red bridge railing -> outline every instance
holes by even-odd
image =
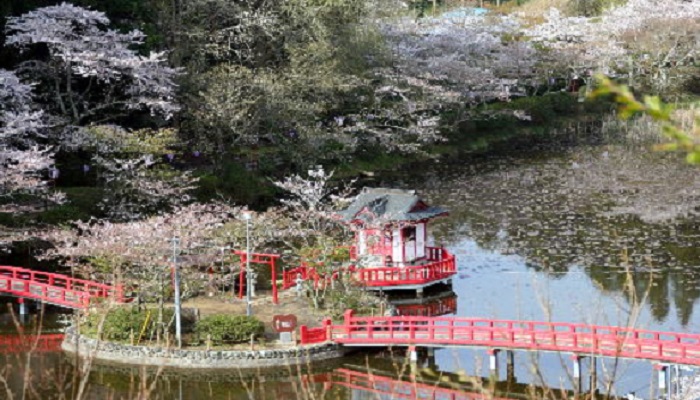
[[[358,269],[355,275],[356,279],[366,286],[390,286],[423,284],[448,278],[457,273],[456,266],[455,257],[444,248],[426,247],[428,262],[422,265],[415,266],[395,267],[370,267]]]
[[[309,328],[304,325],[300,326],[300,344],[309,344],[322,343],[328,341],[330,337],[331,327],[331,319],[324,319],[322,327]]]
[[[582,354],[664,361],[681,364],[700,365],[700,334],[673,333],[627,328],[568,323],[436,317],[354,317],[349,310],[342,325],[332,325],[330,338],[333,342],[353,346],[481,346],[493,348],[510,348],[532,350],[562,351]]]
[[[124,301],[123,287],[109,285],[71,277],[61,274],[42,272],[14,266],[0,266],[0,291],[14,296],[33,299],[70,308],[85,308],[89,306],[91,298],[113,298],[117,301]]]

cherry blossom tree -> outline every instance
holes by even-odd
[[[144,146],[143,141],[154,142],[164,136],[175,138],[177,132],[167,129],[134,129],[145,124],[162,127],[179,109],[175,96],[177,70],[168,66],[165,53],[139,54],[138,49],[144,42],[144,34],[136,30],[126,33],[109,28],[110,21],[103,13],[64,3],[54,6],[40,8],[20,16],[8,18],[6,25],[6,45],[17,49],[26,56],[13,73],[4,73],[10,78],[1,78],[12,85],[16,106],[3,112],[4,133],[28,140],[37,140],[40,133],[42,142],[67,151],[87,150],[93,157],[92,164],[100,170],[100,183],[105,186],[103,206],[111,217],[127,220],[141,217],[157,208],[181,204],[188,199],[186,193],[194,181],[185,174],[181,174],[158,160],[165,147],[176,144],[175,140],[156,146]],[[23,143],[12,155],[15,161],[2,162],[14,171],[14,175],[5,174],[8,182],[21,182],[13,175],[37,176],[33,171],[46,169],[51,162],[47,150]],[[31,88],[36,93],[35,102],[43,113],[33,112],[26,106]],[[40,131],[36,127],[39,115],[51,120],[50,126]],[[116,124],[130,123],[132,129],[125,129]],[[151,118],[145,118],[145,112],[150,112]]]
[[[53,162],[51,149],[39,146],[33,138],[43,126],[42,113],[33,109],[32,89],[30,85],[22,83],[13,72],[0,69],[0,196],[6,196],[18,191],[38,192],[45,187],[46,171]]]
[[[158,321],[160,329],[164,328],[163,309],[175,266],[172,259],[173,252],[191,249],[214,239],[216,231],[222,228],[224,222],[239,211],[224,204],[191,204],[177,209],[170,213],[125,223],[115,223],[105,220],[77,221],[74,229],[57,229],[43,236],[56,246],[44,254],[44,258],[59,258],[72,267],[73,272],[93,280],[106,280],[122,284],[135,291],[137,297],[146,301],[156,301],[159,306]],[[193,267],[209,264],[211,260],[201,257],[179,257],[177,262],[184,286],[181,296],[185,298],[197,294],[204,281]],[[211,247],[211,253],[218,255],[216,247]],[[177,238],[177,245],[172,243]]]
[[[45,234],[43,238],[53,243],[54,247],[46,252],[42,257],[60,259],[73,268],[74,273],[90,279],[119,282],[133,288],[141,298],[161,298],[165,286],[170,286],[171,257],[173,250],[172,238],[178,238],[178,249],[190,249],[216,239],[215,234],[231,216],[237,214],[238,210],[223,204],[202,204],[197,203],[177,208],[170,213],[154,216],[137,221],[118,223],[105,220],[76,221],[72,229],[56,229]],[[195,294],[198,280],[191,267],[200,265],[208,262],[206,257],[181,257],[178,262],[184,274],[186,287],[193,289],[184,291],[185,296]],[[210,248],[213,255],[218,255],[216,245]]]
[[[126,221],[140,219],[156,212],[164,212],[169,208],[185,204],[191,200],[189,192],[193,189],[197,179],[193,177],[189,171],[178,171],[169,164],[170,157],[175,157],[170,148],[178,144],[177,131],[170,129],[162,129],[155,131],[146,129],[134,131],[127,130],[117,125],[98,125],[100,126],[76,127],[64,136],[63,147],[69,149],[82,149],[92,154],[92,163],[97,172],[98,181],[105,190],[104,196],[99,205],[108,217],[116,221]]]
[[[677,0],[665,2],[662,8],[655,0],[630,0],[621,6],[607,10],[598,18],[567,17],[554,8],[545,15],[545,22],[528,27],[523,33],[533,41],[569,63],[571,74],[585,75],[590,71],[598,71],[610,76],[625,77],[632,83],[638,81],[658,93],[683,83],[691,74],[688,67],[698,55],[698,38],[700,34],[700,27],[697,23],[697,16],[700,12],[700,3]]]
[[[464,98],[471,102],[479,102],[509,99],[512,95],[524,95],[524,86],[531,85],[538,77],[536,51],[531,44],[518,38],[522,23],[514,16],[465,15],[459,18],[435,17],[418,19],[406,18],[390,20],[381,27],[399,60],[399,67],[402,74],[412,79],[408,82],[425,89],[441,99],[454,101]]]
[[[70,125],[84,125],[90,123],[103,123],[128,114],[129,110],[148,110],[153,114],[158,113],[168,120],[178,109],[174,95],[176,70],[167,66],[164,53],[152,53],[146,56],[140,55],[135,49],[144,42],[144,34],[136,30],[127,33],[105,28],[111,23],[104,13],[63,3],[59,5],[41,8],[17,17],[9,17],[6,26],[6,45],[15,47],[29,55],[28,59],[20,64],[18,70],[20,75],[41,82],[41,99],[49,108],[51,113],[62,116]],[[37,53],[28,50],[44,47],[48,52],[47,57],[36,57]]]
[[[347,227],[335,218],[334,212],[346,206],[352,199],[351,193],[354,181],[340,188],[336,188],[331,184],[332,172],[328,173],[320,165],[308,170],[306,178],[297,174],[273,183],[287,192],[289,197],[283,201],[284,206],[280,211],[281,215],[276,224],[281,233],[279,240],[291,249],[293,253],[301,256],[300,261],[313,268],[320,278],[330,277],[338,272],[338,265],[334,265],[334,255],[339,247],[344,246],[350,237]],[[320,307],[321,300],[328,295],[329,285],[319,284],[313,279],[308,279],[305,283],[316,308]]]

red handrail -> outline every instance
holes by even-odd
[[[113,298],[120,303],[124,301],[123,289],[121,285],[114,286],[71,277],[61,274],[37,271],[19,267],[9,266],[0,266],[0,291],[24,298],[29,298],[70,308],[85,308],[89,306],[91,298]]]
[[[395,267],[369,267],[358,269],[355,275],[356,279],[366,286],[390,286],[423,284],[448,278],[457,273],[456,266],[455,257],[446,250],[442,248],[427,248],[428,263],[417,266]]]
[[[354,317],[350,311],[345,317],[343,324],[331,326],[331,341],[346,345],[391,345],[408,346],[414,345],[435,346],[481,346],[495,348],[515,348],[520,349],[558,351],[616,357],[655,360],[694,365],[700,365],[700,334],[673,333],[629,328],[568,323],[467,318],[429,317]]]
[[[309,328],[305,325],[300,326],[300,345],[309,344],[322,343],[328,341],[330,337],[332,323],[330,319],[324,319],[321,327]]]
[[[369,287],[392,286],[424,284],[448,278],[457,273],[455,257],[444,248],[426,247],[427,263],[419,266],[393,267],[373,267],[357,268],[350,266],[347,271],[355,272],[353,276],[357,282]],[[308,267],[304,262],[301,266],[283,272],[283,289],[288,289],[296,285],[297,274],[301,274],[302,279],[313,279],[316,286],[321,278],[315,268]],[[332,278],[337,277],[336,273]]]

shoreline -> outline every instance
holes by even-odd
[[[182,369],[205,369],[209,370],[266,368],[304,364],[344,357],[349,351],[341,346],[329,342],[307,345],[292,345],[286,348],[250,350],[194,350],[124,344],[97,340],[76,333],[74,327],[68,327],[61,345],[63,352],[100,362],[138,366],[164,367]]]

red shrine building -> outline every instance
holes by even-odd
[[[405,289],[416,290],[420,296],[424,287],[439,283],[451,283],[451,278],[456,272],[455,257],[442,247],[428,246],[429,231],[428,224],[433,218],[446,215],[447,211],[442,208],[428,205],[412,191],[382,188],[365,188],[347,209],[338,213],[341,219],[350,225],[355,234],[355,244],[357,257],[355,278],[369,289],[382,290],[394,290]]]

